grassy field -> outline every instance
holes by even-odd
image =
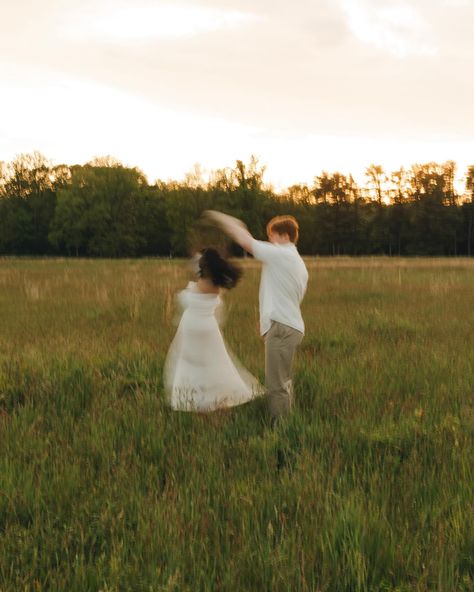
[[[164,358],[176,326],[175,294],[189,279],[186,263],[153,260],[121,261],[0,259],[0,591],[5,592],[34,591],[220,591],[317,592],[407,591],[470,592],[474,589],[474,260],[310,259],[310,282],[303,308],[308,330],[295,367],[296,410],[287,422],[274,431],[267,426],[262,399],[235,410],[204,416],[171,412],[165,405],[161,383]],[[257,333],[259,265],[248,262],[243,283],[226,296],[227,320],[224,330],[227,341],[246,366],[263,380],[263,345]]]

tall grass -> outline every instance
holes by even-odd
[[[307,330],[295,367],[296,408],[289,420],[273,431],[267,424],[262,399],[234,410],[206,415],[172,413],[163,402],[162,365],[176,326],[174,295],[189,279],[186,264],[166,261],[0,260],[0,591],[173,591],[466,592],[474,590],[474,262],[467,260],[309,259],[310,283],[304,307]],[[229,345],[251,371],[263,380],[263,346],[258,335],[258,265],[249,261],[243,283],[226,296],[227,320],[224,330]]]

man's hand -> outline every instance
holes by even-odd
[[[237,243],[248,252],[252,254],[252,244],[253,238],[246,226],[241,220],[218,211],[212,210],[206,210],[203,214],[203,218],[217,225]]]
[[[202,215],[203,218],[213,222],[219,226],[223,228],[229,224],[233,225],[237,225],[244,229],[247,229],[246,225],[240,220],[236,218],[218,211],[212,210],[205,210]]]

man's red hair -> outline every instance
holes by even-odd
[[[281,235],[288,234],[290,241],[295,244],[297,243],[299,236],[299,227],[298,223],[294,217],[290,215],[286,215],[282,216],[277,216],[271,219],[268,223],[266,228],[268,237],[272,231]]]

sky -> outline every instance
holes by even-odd
[[[205,172],[234,165],[237,158],[247,163],[253,154],[266,169],[265,180],[278,189],[297,183],[310,183],[321,171],[351,173],[360,181],[369,164],[380,164],[389,172],[415,163],[457,161],[459,181],[474,160],[474,0],[215,0],[163,2],[159,0],[0,0],[0,161],[11,161],[18,154],[38,150],[55,163],[82,164],[97,156],[112,155],[125,164],[142,168],[150,181],[181,179],[199,162]]]

